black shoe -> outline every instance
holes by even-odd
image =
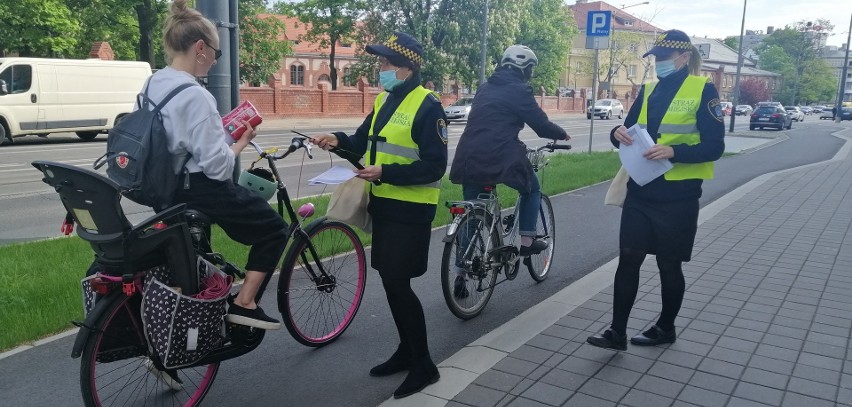
[[[228,312],[226,319],[230,323],[248,326],[260,329],[269,330],[276,330],[281,328],[280,321],[266,315],[259,305],[254,309],[248,309],[240,306],[233,303],[233,297],[230,297]]]
[[[370,369],[369,375],[373,377],[381,377],[391,375],[403,371],[408,370],[411,362],[410,353],[407,349],[403,351],[401,344],[393,355],[386,361]]]
[[[630,342],[635,345],[642,346],[653,346],[661,344],[672,343],[676,342],[676,331],[673,327],[670,331],[664,331],[656,325],[654,325],[644,332],[638,334],[631,338]]]
[[[453,293],[454,297],[459,298],[466,298],[469,296],[469,292],[466,286],[466,280],[462,275],[457,275],[454,282],[454,286]]]
[[[533,255],[538,254],[547,249],[549,245],[547,241],[537,239],[529,246],[521,246],[518,254],[522,257],[527,257]]]
[[[611,329],[607,329],[601,334],[594,335],[587,338],[586,342],[594,346],[602,348],[623,351],[627,350],[627,339],[625,334],[619,334]]]
[[[429,385],[435,383],[439,380],[440,376],[438,369],[428,356],[419,363],[412,362],[411,368],[403,383],[394,391],[393,396],[396,399],[400,399],[416,393],[422,390]]]

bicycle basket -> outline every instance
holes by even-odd
[[[543,151],[529,150],[527,152],[527,157],[530,162],[534,168],[538,169],[542,167],[547,161]]]

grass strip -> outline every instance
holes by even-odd
[[[10,245],[0,247],[0,331],[0,351],[72,328],[70,321],[82,319],[82,298],[79,282],[93,259],[93,254],[88,244],[77,236]],[[544,168],[542,187],[544,193],[551,195],[576,189],[611,179],[621,165],[616,152],[594,152],[578,154],[551,154],[549,165]],[[219,228],[214,228],[213,247],[233,263],[241,266],[246,263],[248,248],[230,240]],[[449,211],[444,208],[443,201],[461,200],[461,186],[450,183],[446,176],[443,181],[440,202],[433,226],[446,225],[450,220]],[[295,209],[308,200],[315,204],[315,215],[305,220],[304,225],[325,214],[329,199],[328,195],[296,200],[294,204]],[[513,206],[518,194],[510,188],[499,187],[501,205],[505,208]],[[371,244],[371,236],[358,230],[358,234],[365,246]]]

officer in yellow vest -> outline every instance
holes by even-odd
[[[447,127],[442,104],[431,91],[421,86],[420,68],[423,63],[423,47],[407,33],[395,32],[386,43],[366,46],[366,52],[378,56],[380,65],[379,79],[384,90],[376,99],[373,110],[352,136],[339,132],[314,137],[314,143],[325,149],[336,146],[366,157],[365,169],[359,171],[358,176],[369,181],[381,180],[381,185],[371,184],[368,210],[372,217],[373,237],[371,264],[381,275],[391,312],[399,334],[399,346],[389,359],[370,370],[370,376],[381,377],[408,370],[408,375],[394,393],[396,399],[416,393],[439,379],[439,373],[429,354],[424,313],[420,302],[410,285],[410,279],[424,274],[427,268],[432,221],[435,215],[440,192],[440,181],[447,166]]]
[[[659,80],[643,86],[623,125],[611,130],[611,141],[615,147],[632,144],[633,140],[625,129],[636,124],[647,129],[656,144],[643,154],[649,160],[669,160],[674,166],[668,172],[643,186],[629,180],[621,218],[619,262],[614,281],[613,317],[611,326],[603,332],[588,338],[587,342],[595,346],[617,350],[627,350],[626,332],[627,321],[638,290],[640,268],[647,254],[656,254],[661,281],[662,309],[658,319],[650,328],[632,337],[630,341],[633,345],[648,346],[675,342],[676,338],[674,323],[683,299],[685,288],[682,263],[690,260],[696,232],[702,181],[713,177],[713,162],[720,158],[724,150],[724,122],[718,92],[709,79],[700,75],[701,56],[685,33],[677,29],[661,33],[650,51],[643,56],[654,55],[656,73]]]

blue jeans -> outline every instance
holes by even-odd
[[[526,236],[535,237],[536,231],[537,220],[540,208],[541,194],[540,186],[537,178],[533,172],[531,179],[530,189],[529,193],[522,193],[519,191],[520,196],[519,207],[519,216],[518,223],[520,236]],[[463,196],[464,200],[471,200],[477,198],[479,194],[487,193],[485,190],[485,185],[463,184]]]

